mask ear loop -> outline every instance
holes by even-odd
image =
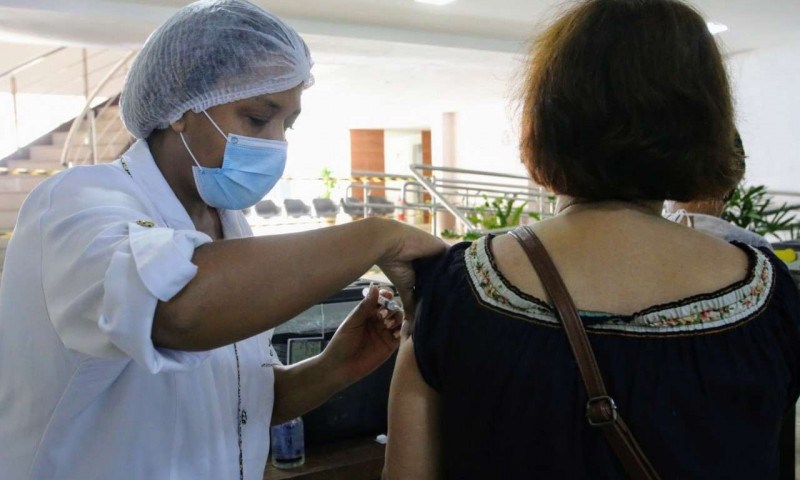
[[[227,139],[228,137],[221,129],[218,125],[210,116],[207,112],[208,111],[203,110],[203,112],[212,124],[223,137]]]
[[[188,144],[182,132],[179,132],[179,135],[187,151],[195,163],[201,170],[204,168],[198,161]],[[217,124],[210,116],[207,111],[203,110],[204,115],[205,115],[216,129],[223,137],[227,139],[227,135],[223,132]]]
[[[201,166],[190,148],[182,132],[179,132],[179,135],[187,151],[197,166],[202,170],[204,167]]]
[[[684,220],[686,222],[685,225],[691,228],[695,228],[693,215],[688,212],[684,209],[680,209],[674,213],[676,213],[677,217],[676,223],[683,224]]]

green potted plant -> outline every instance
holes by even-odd
[[[796,215],[797,207],[790,206],[785,203],[779,206],[774,205],[772,197],[768,193],[764,185],[750,186],[739,185],[735,190],[726,205],[722,215],[723,219],[743,228],[747,229],[765,237],[770,235],[780,240],[779,233],[790,232],[791,237],[795,238],[800,225]]]
[[[491,198],[483,194],[483,204],[475,207],[471,213],[466,216],[468,220],[481,230],[471,231],[461,235],[451,230],[446,230],[441,233],[442,237],[449,240],[459,239],[466,241],[473,241],[483,236],[485,231],[489,231],[510,228],[519,225],[527,202],[518,203],[516,195]],[[539,213],[529,212],[528,217],[540,220]]]
[[[321,198],[330,199],[333,191],[336,187],[337,183],[337,179],[333,176],[332,172],[328,167],[324,167],[321,172],[321,177],[323,184],[323,192],[320,197]]]

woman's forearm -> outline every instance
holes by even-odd
[[[348,386],[353,381],[339,374],[332,366],[326,365],[323,355],[318,355],[302,362],[289,366],[274,366],[275,382],[275,400],[272,417],[272,424],[276,425],[300,416],[319,406],[337,392]]]
[[[286,321],[339,290],[360,276],[394,248],[399,230],[393,222],[377,219],[366,220],[304,233],[260,237],[211,243],[197,249],[192,260],[198,267],[198,274],[181,292],[168,302],[160,302],[156,310],[152,335],[155,344],[162,347],[184,350],[208,350],[250,337]]]
[[[300,363],[289,366],[273,366],[275,381],[274,390],[275,390],[271,424],[277,425],[298,417],[315,408],[323,403],[338,390],[338,386],[330,379],[318,374],[322,371],[318,364],[318,356],[306,360]]]

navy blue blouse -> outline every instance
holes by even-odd
[[[627,317],[587,311],[581,313],[607,387],[636,438],[663,479],[773,478],[777,477],[780,423],[800,393],[800,296],[785,265],[769,252],[738,244],[750,258],[748,277],[724,289],[647,309]],[[415,354],[423,379],[440,394],[442,403],[441,438],[446,479],[539,479],[624,478],[621,467],[599,431],[588,426],[584,414],[587,397],[566,338],[550,305],[515,288],[497,270],[490,248],[491,236],[474,242],[457,244],[441,257],[419,264],[417,292],[420,300],[414,334]]]

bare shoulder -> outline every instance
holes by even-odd
[[[700,290],[693,293],[704,293],[722,288],[745,278],[749,272],[750,262],[747,250],[718,238],[695,230],[678,225],[668,224],[664,230],[659,254],[660,260],[665,266],[665,270],[686,280],[688,290]]]
[[[691,296],[714,292],[747,278],[750,264],[748,254],[740,247],[670,222],[654,222],[650,224],[604,228],[600,226],[575,226],[553,221],[537,224],[534,230],[546,248],[574,299],[579,309],[625,314],[636,312],[653,305],[667,303]],[[539,298],[546,298],[546,294],[523,249],[511,235],[495,237],[491,243],[491,250],[500,273],[510,282],[525,292]]]

